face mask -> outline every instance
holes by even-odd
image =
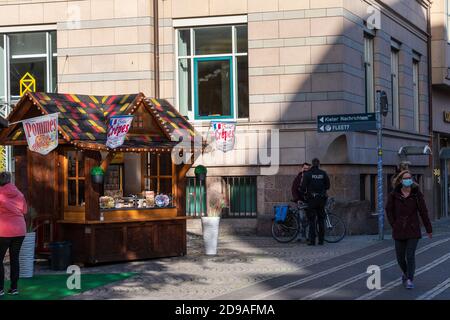
[[[409,187],[413,185],[413,180],[411,179],[404,179],[403,178],[402,183],[404,187]]]

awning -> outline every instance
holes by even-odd
[[[123,95],[100,96],[86,95],[45,93],[41,92],[33,93],[28,92],[19,101],[8,118],[11,123],[18,122],[28,118],[43,114],[59,113],[58,122],[61,141],[83,148],[106,151],[111,151],[105,146],[106,141],[108,121],[111,116],[133,114],[138,110],[146,114],[146,124],[150,124],[144,131],[140,131],[139,136],[131,132],[127,135],[125,144],[117,150],[121,151],[135,149],[142,151],[154,150],[163,152],[173,148],[181,139],[187,139],[191,143],[198,140],[203,142],[201,136],[186,119],[169,103],[164,99],[146,98],[142,93]],[[3,144],[18,144],[26,142],[22,127],[19,123],[8,127],[8,122],[5,122],[6,128],[0,131],[0,139]]]

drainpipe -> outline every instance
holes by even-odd
[[[154,86],[154,95],[156,99],[160,98],[160,88],[159,61],[160,60],[159,53],[159,13],[158,4],[159,0],[153,0],[153,11],[154,21],[153,25],[154,29]]]
[[[434,132],[433,131],[433,106],[432,87],[433,83],[432,72],[432,39],[431,16],[431,3],[430,1],[427,11],[427,16],[428,20],[427,24],[428,38],[427,44],[428,48],[428,75],[429,83],[428,87],[429,101],[429,124],[430,140],[429,145],[432,151],[429,157],[429,163],[430,171],[432,179],[432,185],[433,191],[437,186],[439,189],[439,184],[436,183],[434,177],[434,156],[437,152],[433,147]],[[433,192],[434,196],[432,197],[433,205],[433,209],[436,206],[442,210],[440,202],[442,203],[441,196],[440,198],[441,192],[436,192],[438,193]],[[437,218],[438,214],[435,213],[435,216],[432,218]],[[436,210],[432,211],[436,212]]]
[[[428,75],[429,83],[428,87],[429,101],[429,121],[430,143],[430,147],[433,151],[433,107],[432,88],[432,84],[433,80],[432,75],[432,45],[431,41],[432,41],[431,18],[431,4],[430,4],[427,11],[428,21],[427,25],[428,31],[428,39],[427,43],[428,49]],[[433,154],[431,154],[429,160],[429,164],[433,169]]]

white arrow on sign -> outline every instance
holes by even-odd
[[[321,126],[320,129],[322,131],[324,131],[324,126]]]
[[[324,117],[322,117],[318,120],[321,120],[319,121],[323,123],[324,121]]]

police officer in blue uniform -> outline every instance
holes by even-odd
[[[318,225],[318,244],[323,245],[325,228],[324,224],[325,212],[325,207],[327,199],[327,192],[330,187],[330,182],[328,174],[324,171],[320,169],[320,162],[317,158],[312,160],[312,168],[304,174],[303,180],[301,186],[301,192],[306,195],[306,201],[308,204],[307,215],[309,222],[309,240],[308,245],[316,245],[316,228]]]

